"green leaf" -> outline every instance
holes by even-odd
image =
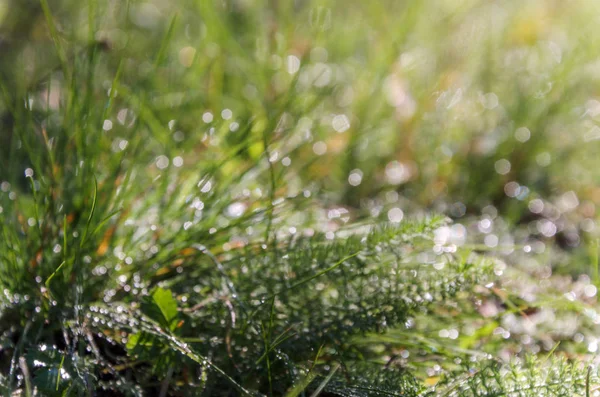
[[[149,361],[152,365],[152,372],[163,377],[167,372],[180,358],[178,353],[169,348],[167,344],[156,335],[143,331],[141,331],[129,336],[126,346],[129,356],[142,361]]]
[[[163,327],[172,331],[176,328],[178,313],[177,303],[173,297],[170,289],[156,288],[151,296],[151,300],[147,305],[143,305],[142,309],[146,315],[159,323]]]
[[[127,350],[131,353],[133,353],[134,349],[140,345],[141,337],[142,332],[136,332],[138,333],[131,334],[129,335],[126,346]]]
[[[33,383],[38,390],[44,392],[44,395],[56,395],[61,390],[66,390],[76,376],[72,372],[73,368],[72,363],[63,353],[54,348],[49,347],[44,350],[32,350],[27,353],[26,358],[28,367],[32,370],[33,376]]]
[[[164,349],[165,345],[153,335],[142,331],[129,335],[126,347],[131,356],[139,356],[148,359],[152,359]]]

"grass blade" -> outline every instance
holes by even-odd
[[[66,53],[61,43],[57,28],[51,11],[47,0],[39,0],[48,26],[50,34],[55,46],[63,72],[67,78],[71,75],[70,70],[68,66],[67,57]]]
[[[98,183],[96,178],[94,175],[94,191],[92,205],[86,224],[84,232],[81,240],[80,247],[81,248],[86,241],[87,240],[88,232],[90,227],[91,221],[94,215],[96,208],[98,189]]]
[[[310,397],[317,397],[331,380],[337,371],[340,367],[340,363],[336,363],[335,365],[330,371],[328,375],[321,383],[316,390],[312,393]]]

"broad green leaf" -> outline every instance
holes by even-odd
[[[143,300],[141,307],[142,312],[147,316],[158,323],[163,329],[172,331],[176,328],[178,315],[177,304],[170,290],[161,288],[156,288],[151,294]]]

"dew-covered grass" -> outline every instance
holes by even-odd
[[[597,367],[600,279],[598,218],[600,163],[597,153],[600,113],[597,24],[600,8],[595,2],[448,0],[396,1],[137,1],[8,0],[0,6],[0,387],[1,395],[288,396],[600,396],[600,379]]]

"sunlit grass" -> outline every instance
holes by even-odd
[[[596,371],[587,368],[598,349],[597,326],[598,248],[596,231],[599,169],[595,146],[600,136],[595,22],[600,11],[594,3],[532,1],[510,4],[483,1],[285,2],[125,1],[127,2],[15,1],[3,9],[0,75],[0,390],[6,395],[92,395],[96,392],[129,395],[447,395],[593,395],[598,392]]]

